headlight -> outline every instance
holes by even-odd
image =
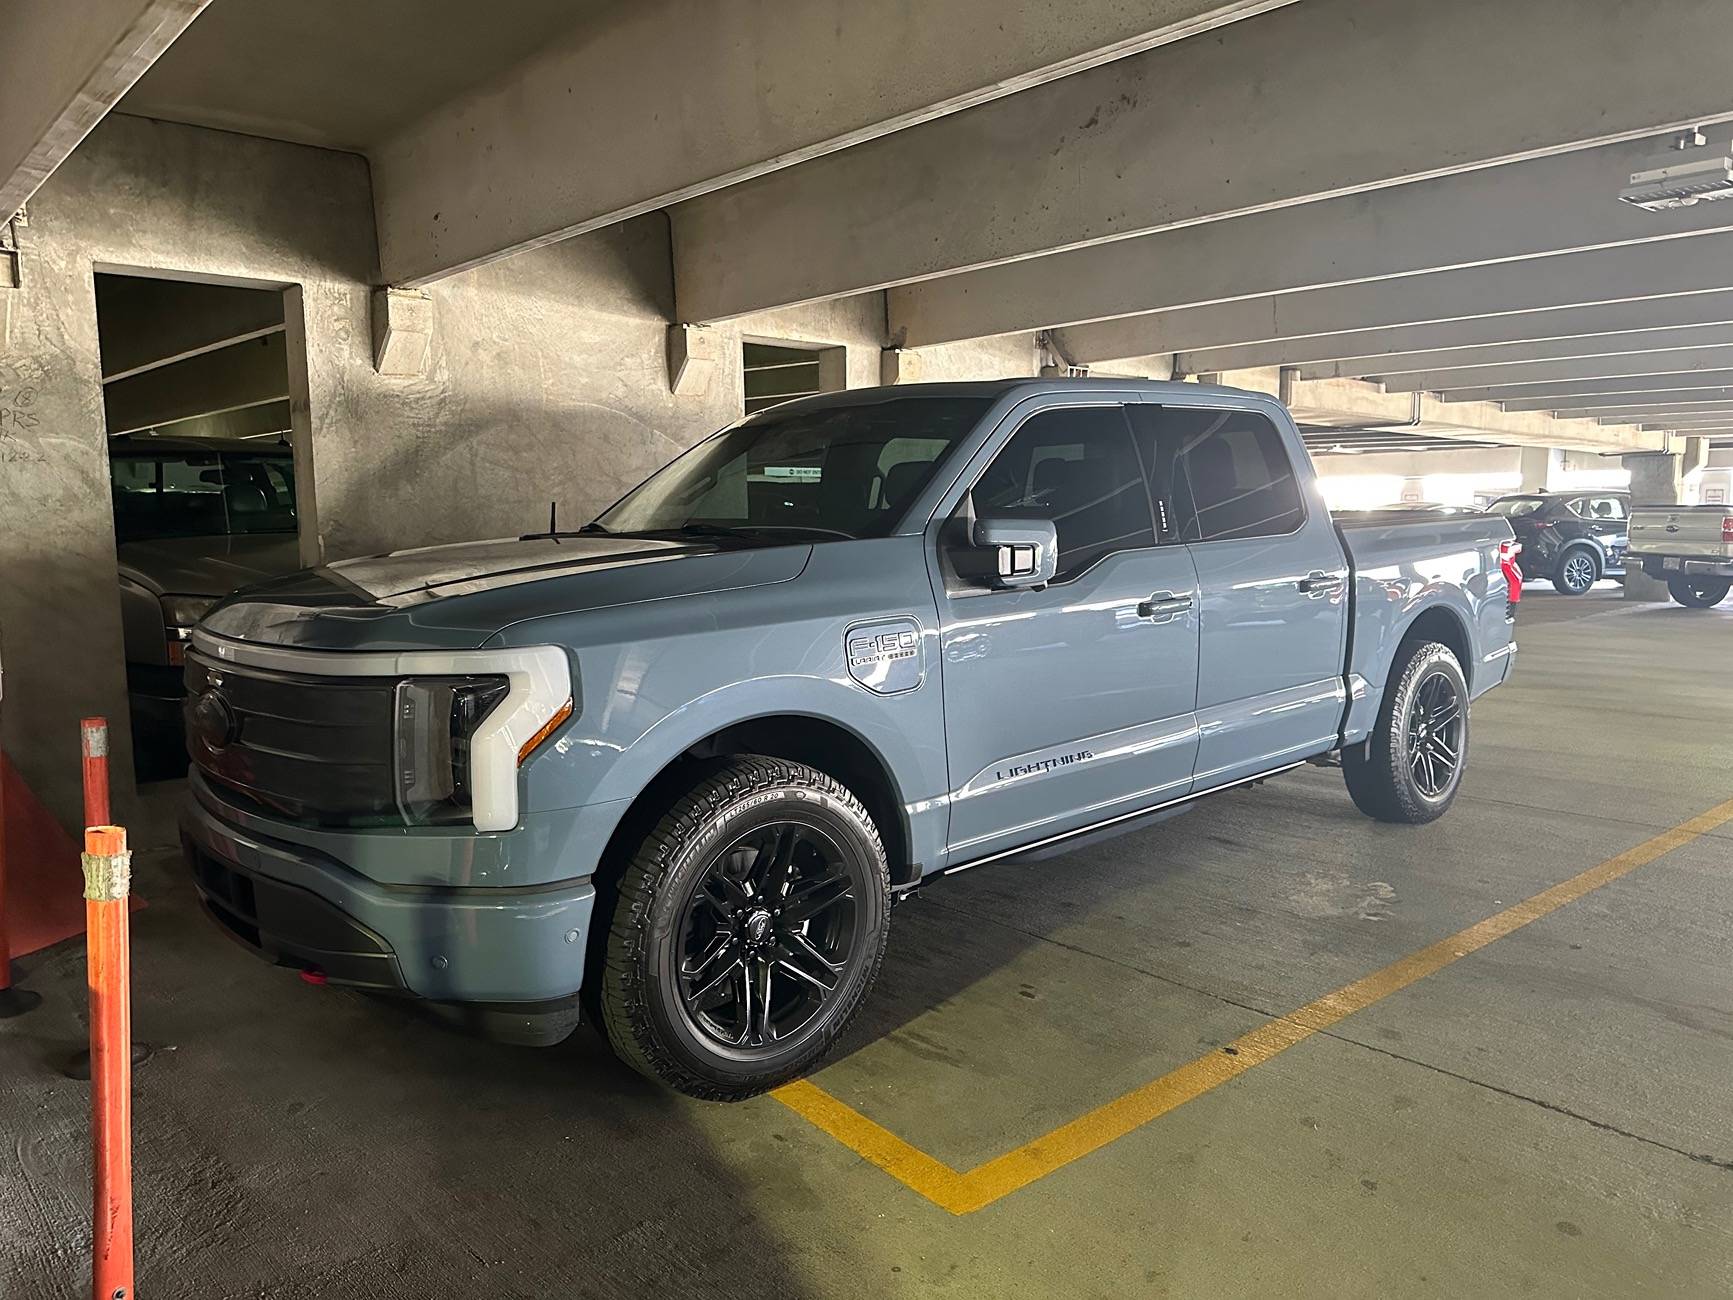
[[[219,597],[190,595],[164,595],[161,600],[166,625],[190,629],[198,623],[218,601]]]
[[[480,724],[509,692],[509,680],[503,676],[406,678],[397,685],[395,712],[395,765],[397,802],[406,820],[412,824],[460,822],[469,819],[472,803],[470,742]]]
[[[186,646],[190,639],[193,628],[218,601],[220,597],[188,595],[166,595],[161,598],[167,642],[167,658],[171,665],[178,666],[184,663]]]

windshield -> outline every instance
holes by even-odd
[[[1493,502],[1487,508],[1488,512],[1513,517],[1525,516],[1541,510],[1545,503],[1543,499],[1527,498],[1505,498]]]
[[[624,533],[711,529],[814,538],[886,537],[952,446],[974,428],[993,402],[990,397],[914,397],[759,415],[703,441],[640,485],[595,521],[601,529]]]
[[[117,541],[121,542],[266,533],[295,533],[297,528],[292,457],[280,454],[164,450],[159,453],[115,455],[110,462]]]

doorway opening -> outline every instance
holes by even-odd
[[[744,377],[744,411],[747,415],[793,399],[846,388],[846,351],[843,347],[746,341],[742,345],[742,365]]]
[[[98,271],[95,287],[110,484],[118,563],[117,575],[132,729],[135,779],[141,784],[184,776],[188,763],[182,720],[184,655],[195,625],[220,599],[240,588],[299,569],[301,527],[291,413],[286,290]]]

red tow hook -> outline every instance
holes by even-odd
[[[315,986],[325,986],[328,982],[328,977],[324,971],[316,968],[303,968],[298,973],[300,978],[304,983]]]

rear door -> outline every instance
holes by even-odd
[[[1199,668],[1196,707],[1200,734],[1193,789],[1201,791],[1333,748],[1345,705],[1344,667],[1349,575],[1346,558],[1295,431],[1258,410],[1150,403],[1130,410],[1140,445],[1151,465],[1159,504],[1168,526],[1188,547],[1200,587]]]
[[[1011,417],[1012,428],[988,444],[930,533],[940,620],[946,739],[951,781],[950,856],[953,863],[977,859],[1182,796],[1189,790],[1196,746],[1197,618],[1195,573],[1186,546],[1159,542],[1146,480],[1120,402],[1053,397]],[[1043,589],[993,590],[961,580],[948,557],[966,538],[970,501],[976,514],[1049,517],[1059,530],[1058,573]]]
[[[1600,547],[1606,569],[1621,569],[1628,542],[1627,498],[1619,494],[1591,493],[1570,499],[1569,507]]]

